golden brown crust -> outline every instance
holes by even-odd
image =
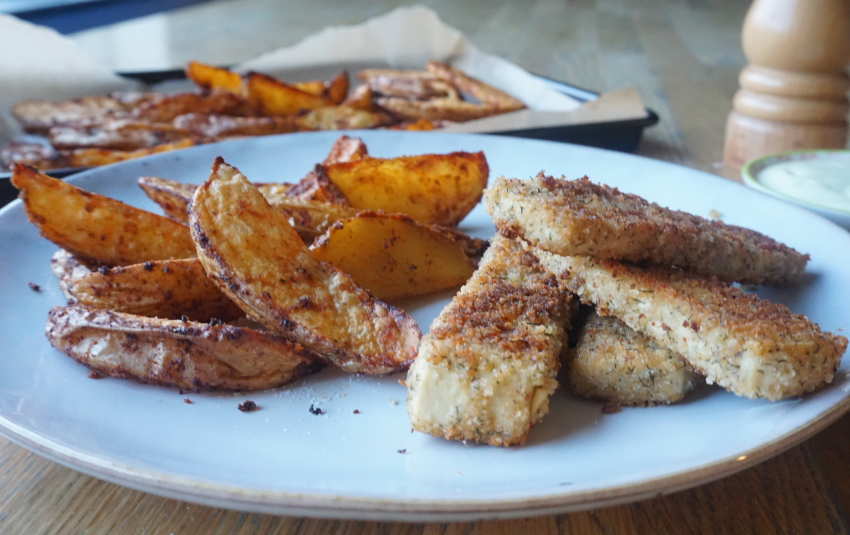
[[[186,321],[148,318],[76,305],[54,308],[49,312],[46,333],[48,342],[77,361],[105,375],[121,378],[131,378],[147,383],[193,390],[258,390],[276,387],[321,369],[324,363],[312,352],[282,336],[230,325],[212,325]]]
[[[501,232],[521,237],[545,250],[565,255],[576,255],[637,261],[647,260],[655,263],[680,267],[701,274],[733,282],[786,285],[798,281],[804,270],[809,257],[757,232],[661,207],[634,195],[622,193],[615,188],[594,184],[586,178],[572,181],[555,179],[541,174],[531,181],[499,178],[486,193],[484,201],[486,210],[494,219]]]
[[[408,373],[408,410],[414,430],[454,440],[466,440],[504,446],[524,443],[532,424],[540,420],[548,410],[548,398],[557,386],[555,378],[572,310],[568,298],[562,295],[556,279],[539,266],[537,260],[512,241],[497,236],[484,256],[479,269],[434,321],[422,342],[419,355]]]
[[[274,331],[284,333],[328,359],[337,366],[350,372],[384,374],[406,369],[415,356],[421,335],[415,321],[400,310],[376,300],[356,284],[351,277],[320,261],[313,256],[283,216],[269,205],[260,192],[235,169],[219,158],[214,164],[210,179],[197,190],[190,211],[191,228],[198,254],[207,272],[225,293],[253,318]]]
[[[680,353],[709,383],[715,382],[739,395],[753,398],[762,397],[771,400],[800,395],[830,383],[847,345],[847,338],[822,331],[803,315],[794,314],[785,306],[768,302],[725,283],[688,274],[676,269],[655,267],[644,269],[610,260],[594,260],[586,257],[557,255],[532,247],[534,253],[548,269],[557,274],[568,289],[579,295],[583,302],[594,304],[601,315],[613,315],[631,328],[646,334],[660,344]]]

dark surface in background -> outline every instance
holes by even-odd
[[[202,3],[209,0],[92,0],[30,10],[23,7],[17,7],[9,11],[19,18],[30,22],[52,28],[61,33],[66,34],[123,21],[156,13]]]

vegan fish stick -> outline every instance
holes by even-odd
[[[806,393],[830,383],[848,342],[845,337],[823,332],[803,315],[794,314],[785,306],[768,302],[732,286],[714,280],[689,275],[679,270],[655,267],[644,269],[610,260],[597,260],[586,257],[558,255],[532,247],[533,252],[547,268],[558,276],[566,288],[576,293],[583,302],[595,304],[600,314],[614,316],[633,329],[639,331],[684,357],[710,383],[716,383],[738,395],[753,398],[764,398],[773,401]]]
[[[592,311],[579,332],[577,346],[569,351],[567,362],[567,380],[571,391],[581,397],[600,400],[616,405],[634,405],[645,406],[676,402],[680,400],[698,384],[699,377],[688,363],[679,355],[629,327],[614,317],[603,317]]]
[[[556,376],[559,366],[559,355],[565,343],[571,308],[559,289],[556,279],[541,267],[533,256],[523,251],[519,244],[498,235],[484,256],[477,271],[432,324],[429,333],[423,337],[418,356],[408,372],[408,412],[414,430],[449,439],[479,442],[503,446],[524,443],[531,427],[548,412],[548,399],[557,386]]]
[[[541,173],[534,180],[498,179],[484,194],[485,207],[502,233],[520,237],[545,250],[564,255],[577,255],[633,261],[645,261],[677,267],[700,274],[731,282],[784,285],[792,284],[801,278],[809,257],[755,231],[705,219],[685,212],[671,210],[607,186],[594,184],[586,178],[570,181],[545,176]]]

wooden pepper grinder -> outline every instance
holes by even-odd
[[[724,161],[728,167],[738,169],[751,158],[774,152],[814,148],[844,148],[847,141],[848,92],[850,81],[845,68],[850,61],[850,0],[755,0],[748,12],[743,27],[743,50],[750,64],[739,74],[740,89],[734,97],[733,109],[727,121]]]

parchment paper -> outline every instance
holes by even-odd
[[[421,6],[399,7],[386,14],[353,26],[327,28],[293,46],[279,49],[244,62],[234,67],[237,72],[260,71],[289,80],[328,79],[344,68],[353,74],[361,68],[378,67],[421,69],[429,59],[441,60],[514,96],[528,105],[530,109],[451,126],[449,130],[459,132],[490,132],[646,117],[646,111],[637,93],[632,90],[615,91],[583,104],[554,90],[519,67],[501,58],[481,52],[457,30],[443,23],[434,11]],[[121,78],[93,60],[75,42],[49,30],[0,13],[0,144],[20,133],[20,128],[8,112],[11,106],[24,99],[42,99],[56,101],[119,90],[140,90],[139,83]]]

